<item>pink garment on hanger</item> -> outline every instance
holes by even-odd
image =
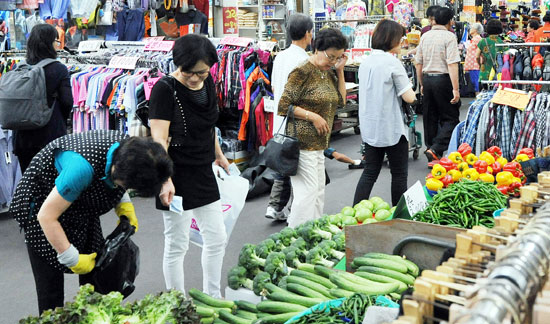
[[[398,1],[400,0],[386,0],[385,4],[387,8],[389,13],[393,13],[394,5],[395,5],[400,2]]]

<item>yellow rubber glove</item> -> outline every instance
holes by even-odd
[[[69,268],[76,274],[86,274],[90,272],[94,269],[95,265],[95,259],[97,255],[97,253],[93,253],[91,254],[79,254],[79,258],[78,263],[74,266]]]
[[[120,217],[123,215],[127,217],[131,225],[135,226],[135,232],[139,231],[138,230],[138,220],[136,216],[134,207],[132,203],[130,202],[121,202],[116,206],[115,211],[118,217]],[[120,223],[120,219],[119,222],[117,223]]]

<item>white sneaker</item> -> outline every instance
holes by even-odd
[[[268,205],[265,216],[266,218],[271,219],[278,221],[283,221],[287,219],[287,217],[284,212],[285,211],[276,211],[273,207],[269,206]]]

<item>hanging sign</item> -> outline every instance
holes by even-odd
[[[402,195],[405,200],[405,202],[410,215],[414,215],[419,212],[424,210],[428,204],[423,188],[419,180]]]
[[[136,68],[137,61],[141,58],[138,56],[115,56],[110,60],[108,68],[112,68],[127,69],[132,70]]]
[[[78,50],[80,53],[85,52],[94,52],[99,51],[100,48],[103,43],[103,41],[93,40],[91,41],[82,41],[79,43]]]
[[[157,36],[153,37],[148,37],[144,39],[144,42],[154,42],[163,41],[165,37],[166,36]]]
[[[264,96],[264,112],[272,113],[276,113],[277,109],[274,99],[268,96]]]
[[[238,34],[237,8],[235,7],[223,7],[223,34]]]
[[[531,96],[531,92],[527,93],[523,91],[507,88],[502,89],[498,89],[491,101],[496,104],[505,105],[519,109],[524,110],[528,106]]]
[[[277,42],[269,41],[258,41],[258,47],[263,50],[265,51],[272,52],[275,47],[276,45],[277,47]]]
[[[147,41],[145,45],[144,50],[147,51],[160,51],[167,52],[171,51],[174,45],[174,41]]]
[[[220,42],[220,44],[225,45],[229,45],[242,47],[246,47],[251,43],[253,42],[253,39],[244,37],[235,37],[227,36],[229,37],[224,37]]]
[[[351,58],[353,62],[355,62],[362,59],[364,57],[362,56],[367,56],[371,54],[372,49],[368,48],[355,48],[351,49]]]

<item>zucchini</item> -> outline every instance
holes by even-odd
[[[331,269],[327,267],[319,265],[314,265],[315,273],[323,277],[328,279],[330,275],[331,274],[336,272],[336,270]]]
[[[401,294],[395,293],[390,293],[389,296],[395,301],[400,300],[401,298]]]
[[[246,319],[255,320],[257,319],[257,317],[256,313],[251,312],[243,310],[237,310],[236,314],[235,315],[242,318]]]
[[[243,310],[254,313],[257,313],[258,311],[256,307],[256,304],[246,301],[242,300],[238,300],[234,302],[237,306],[239,310]]]
[[[329,289],[322,285],[302,277],[298,277],[292,275],[287,277],[287,283],[299,284],[315,291],[327,297],[330,297],[330,294]]]
[[[303,263],[296,269],[307,272],[311,273],[315,274],[314,265],[307,263]]]
[[[403,258],[403,257],[396,255],[390,255],[382,253],[368,253],[363,256],[367,258],[382,259],[391,260],[399,262],[403,264],[407,267],[409,273],[416,277],[419,273],[419,268],[416,264],[409,260]]]
[[[333,288],[335,289],[331,289],[330,292],[333,297],[340,298],[345,298],[353,296],[355,293],[350,291],[339,288]]]
[[[301,305],[284,302],[276,301],[264,300],[257,305],[257,309],[261,312],[268,313],[273,313],[278,314],[292,312],[302,312],[308,308]]]
[[[289,313],[286,313],[274,315],[270,315],[262,318],[261,319],[260,323],[271,324],[283,324],[295,316],[301,313],[302,312],[293,312]]]
[[[232,314],[231,313],[224,310],[221,310],[219,313],[220,319],[224,320],[230,324],[252,324],[253,320],[248,319],[244,319]]]
[[[198,308],[199,306],[201,307],[213,309],[215,313],[219,313],[219,311],[223,309],[224,310],[228,310],[226,311],[233,312],[234,310],[234,308],[230,309],[231,308],[221,308],[210,306],[199,301],[195,300],[193,300],[193,302]]]
[[[231,309],[235,307],[235,303],[233,301],[217,299],[210,296],[192,287],[189,291],[189,295],[194,299],[199,301],[207,305],[220,308],[229,308]]]
[[[259,312],[257,313],[258,319],[260,319],[267,316],[271,316],[272,314],[261,312]]]
[[[312,273],[300,270],[294,270],[290,272],[290,275],[304,278],[322,285],[329,289],[336,288],[336,284],[335,286],[329,279],[315,273]]]
[[[320,303],[324,301],[323,299],[315,298],[311,298],[305,297],[286,291],[285,293],[277,292],[272,293],[267,296],[270,300],[286,302],[301,305],[307,307],[311,307]]]
[[[384,259],[377,259],[361,257],[358,257],[353,260],[352,265],[356,269],[362,266],[373,266],[396,271],[403,273],[407,273],[408,269],[404,264],[396,261]]]
[[[292,283],[288,283],[287,286],[287,290],[289,291],[305,297],[314,298],[327,299],[328,301],[328,297],[314,290],[300,284]]]
[[[214,321],[214,317],[204,317],[200,319],[200,323],[203,324],[212,324]]]
[[[264,286],[267,290],[270,293],[279,292],[283,293],[287,292],[286,290],[272,283],[266,283]]]
[[[403,282],[408,285],[413,285],[415,280],[413,276],[388,269],[370,266],[362,266],[360,267],[359,267],[358,271],[363,272],[368,272],[396,279]]]
[[[340,274],[335,273],[330,275],[330,280],[336,284],[341,288],[352,292],[361,293],[365,294],[369,296],[378,295],[385,295],[393,292],[397,289],[398,285],[396,283],[390,284],[392,283],[374,283],[367,286],[350,281]]]
[[[202,306],[196,306],[196,312],[201,318],[206,317],[210,317],[214,316],[215,310],[211,308]]]
[[[221,318],[218,318],[214,319],[214,320],[213,324],[229,324],[229,323],[225,321],[220,319]]]
[[[364,272],[358,271],[353,274],[362,278],[381,283],[397,283],[399,286],[397,290],[395,290],[399,293],[400,293],[406,290],[408,286],[403,282],[399,280],[385,276],[368,272]]]

